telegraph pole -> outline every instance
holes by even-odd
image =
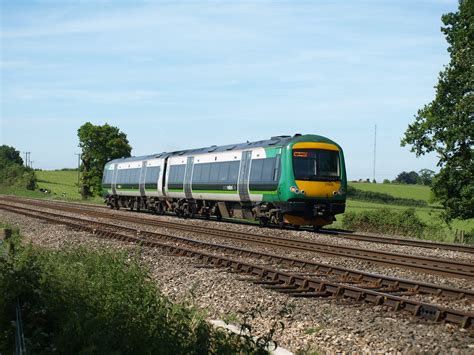
[[[80,184],[80,165],[81,157],[81,153],[76,153],[74,154],[78,156],[78,164],[77,169],[78,173],[77,178],[78,192],[81,193]]]
[[[374,136],[374,147],[373,164],[373,181],[375,181],[376,163],[376,150],[377,132],[377,125],[375,125]]]
[[[30,165],[29,161],[31,152],[24,152],[25,156],[25,166],[28,168]]]

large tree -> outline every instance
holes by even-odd
[[[116,127],[111,126],[107,124],[103,125],[94,125],[88,122],[78,128],[79,146],[82,150],[81,161],[82,159],[82,184],[81,193],[83,198],[101,194],[101,185],[103,170],[105,163],[110,160],[123,157],[129,157],[132,149],[127,139],[126,134],[122,132]]]
[[[411,150],[418,156],[431,152],[436,152],[439,157],[440,172],[433,180],[432,189],[435,195],[441,202],[446,210],[447,219],[458,218],[466,219],[474,217],[474,171],[473,152],[474,120],[474,0],[460,0],[457,12],[449,13],[442,16],[442,21],[444,25],[441,30],[444,34],[449,45],[450,63],[440,72],[434,100],[419,110],[415,117],[415,122],[409,125],[401,142],[402,146],[411,145]]]

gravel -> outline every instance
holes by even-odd
[[[224,270],[204,267],[195,259],[173,256],[156,249],[144,248],[141,255],[144,264],[148,266],[163,292],[176,302],[191,302],[206,311],[209,319],[228,319],[237,324],[252,314],[259,315],[250,321],[256,334],[263,334],[270,329],[275,322],[282,321],[285,325],[283,332],[277,332],[274,338],[281,345],[293,351],[304,350],[322,352],[360,351],[369,352],[405,352],[470,353],[474,348],[474,333],[449,324],[436,324],[413,317],[407,313],[387,311],[383,306],[374,307],[366,304],[356,304],[334,299],[296,299],[265,289],[246,280],[248,277],[227,272]],[[85,233],[68,230],[63,226],[46,224],[31,218],[0,210],[0,220],[20,227],[25,238],[33,243],[52,248],[64,248],[70,245],[86,245],[91,248],[118,248],[132,252],[135,246],[117,241],[100,239]],[[446,280],[436,277],[439,283],[452,282],[459,287],[473,288],[472,283],[452,279]],[[360,262],[354,262],[361,268],[368,266],[371,271],[381,267]],[[188,223],[207,223],[204,221],[184,221]],[[231,228],[250,228],[239,225]],[[308,232],[290,232],[304,235]],[[423,280],[428,281],[427,275],[423,274]],[[412,274],[405,270],[404,275]],[[332,262],[336,262],[336,258],[331,258]],[[355,261],[345,261],[350,264]],[[276,316],[280,311],[282,316]]]

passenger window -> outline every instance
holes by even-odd
[[[227,162],[217,164],[220,166],[219,169],[219,177],[218,181],[221,183],[225,183],[228,181],[228,177],[229,165]]]
[[[260,159],[256,160],[252,160],[251,167],[250,177],[250,181],[261,181],[263,165],[263,159]]]
[[[219,164],[217,163],[213,163],[209,165],[211,165],[210,172],[210,182],[218,182],[219,166]]]
[[[229,162],[229,172],[228,176],[229,176],[228,180],[230,184],[237,184],[238,180],[239,167],[240,163],[239,161],[231,161],[233,162]]]
[[[273,173],[275,158],[266,158],[268,159],[263,159],[262,177],[262,181],[273,181]]]
[[[193,168],[192,182],[200,182],[202,169],[202,167],[199,163],[199,165],[194,165]]]
[[[209,176],[210,178],[210,163],[204,163],[202,169],[201,182],[202,182],[206,183],[210,181]]]

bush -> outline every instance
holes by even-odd
[[[138,264],[138,259],[122,253],[103,251],[91,251],[84,248],[77,248],[64,251],[54,251],[32,246],[24,247],[14,240],[16,252],[14,258],[6,259],[0,249],[0,314],[0,353],[15,353],[15,309],[17,298],[21,303],[21,311],[26,347],[29,353],[81,353],[96,354],[109,353],[150,354],[154,353],[195,354],[222,353],[268,353],[261,347],[257,347],[251,337],[232,335],[216,330],[205,321],[204,315],[189,305],[172,303],[161,294],[147,272]]]
[[[369,201],[370,202],[392,204],[399,205],[412,206],[416,206],[420,207],[427,206],[426,201],[413,199],[399,198],[393,196],[388,194],[376,192],[360,190],[348,185],[347,192],[347,197],[357,200]]]
[[[421,238],[427,229],[427,225],[420,220],[416,214],[414,209],[408,209],[401,211],[383,208],[378,210],[369,210],[357,213],[353,212],[346,212],[343,216],[342,223],[344,228],[363,231],[367,231],[386,234],[410,236],[414,237]]]
[[[25,188],[29,190],[34,190],[36,187],[36,176],[34,171],[21,165],[15,164],[7,164],[0,167],[0,185]]]

